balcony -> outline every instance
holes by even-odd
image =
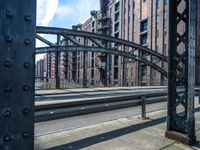
[[[98,33],[100,31],[104,31],[109,29],[110,27],[107,25],[106,25],[102,27],[98,27],[97,29]]]
[[[104,16],[104,17],[98,19],[97,22],[105,22],[109,20],[110,18],[108,16]]]
[[[106,66],[106,63],[104,62],[100,62],[96,63],[96,68],[99,69],[105,70]]]

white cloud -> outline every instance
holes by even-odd
[[[63,23],[66,24],[69,29],[74,22],[78,23],[82,23],[86,21],[90,16],[90,11],[93,10],[98,10],[99,8],[99,0],[73,0],[73,3],[68,3],[64,5],[58,7],[57,11],[56,12],[56,16],[61,20],[67,20],[63,18],[68,18],[68,20],[71,20],[69,24],[69,22]]]
[[[48,26],[51,21],[53,18],[56,12],[57,8],[58,8],[59,0],[37,0],[37,25],[44,26]]]
[[[37,0],[37,25],[40,26],[48,26],[50,22],[51,22],[54,17],[58,7],[59,1],[60,0]],[[36,47],[39,47],[44,45],[41,41],[37,40],[36,41]],[[44,55],[37,55],[36,57],[36,61],[38,61],[38,60],[43,58]]]
[[[69,5],[62,5],[64,6],[60,6],[57,8],[56,15],[58,15],[60,17],[65,17],[70,16],[73,12],[72,6],[71,8]]]

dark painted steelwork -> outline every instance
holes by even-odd
[[[60,50],[59,50],[55,52],[55,75],[56,85],[56,89],[59,89],[60,87]],[[60,37],[61,39],[60,35],[57,35],[57,45],[58,47],[61,43],[60,44],[61,40]]]
[[[87,65],[86,56],[87,52],[85,50],[83,53],[83,80],[82,78],[83,82],[82,80],[83,87],[86,87],[87,85]],[[85,37],[84,40],[84,45],[87,45],[87,41]]]
[[[123,57],[122,77],[122,83],[119,85],[126,85],[127,81],[127,68],[126,59],[127,59],[123,54],[122,56],[121,54],[127,52],[127,54],[133,54],[135,50],[140,52],[133,55],[143,61],[142,64],[148,65],[150,61],[149,61],[147,57],[143,57],[138,54],[145,53],[156,59],[156,61],[157,61],[163,62],[161,63],[155,63],[153,64],[157,67],[152,69],[159,70],[156,68],[162,68],[163,71],[164,71],[165,77],[167,76],[166,72],[162,67],[161,64],[166,63],[167,63],[167,57],[153,50],[147,48],[135,43],[123,40],[118,38],[112,37],[106,35],[106,31],[104,34],[99,34],[88,32],[77,30],[73,30],[57,28],[37,27],[37,33],[40,34],[55,34],[63,36],[70,44],[65,45],[68,46],[75,46],[79,47],[75,49],[79,49],[82,47],[91,49],[95,49],[93,47],[97,48],[104,49],[104,51],[101,50],[101,53],[105,53],[100,57],[105,64],[105,68],[101,70],[102,75],[101,73],[102,82],[105,86],[111,84],[110,65],[110,57],[109,53],[111,54],[115,54],[115,52],[113,51],[120,51],[120,57],[121,56]],[[41,53],[43,49],[37,49],[36,53]],[[42,40],[44,43],[49,44],[48,42],[43,39]],[[86,37],[87,39],[87,43],[83,42]],[[53,51],[58,50],[56,47]],[[132,59],[137,61],[139,61],[136,59]],[[111,51],[114,52],[114,53],[110,53]]]
[[[136,55],[122,51],[106,48],[108,49],[103,48],[82,46],[59,46],[54,47],[48,47],[36,48],[36,53],[38,54],[51,52],[55,52],[59,50],[59,51],[64,52],[83,51],[82,52],[86,51],[95,52],[99,52],[118,55],[125,57],[130,58],[134,60],[138,61],[152,67],[153,68],[162,74],[166,77],[167,77],[167,72],[162,68],[151,62]]]
[[[0,58],[0,98],[0,147],[1,150],[34,150],[34,83],[34,61],[35,43],[36,5],[36,0],[20,0],[20,4],[18,0],[0,0],[0,49],[1,53]]]
[[[117,38],[108,36],[95,33],[87,32],[83,31],[79,31],[66,29],[59,28],[47,27],[37,27],[36,30],[37,33],[40,34],[53,34],[58,35],[56,34],[64,35],[68,35],[78,37],[87,37],[88,39],[92,39],[101,40],[113,43],[115,43],[122,46],[123,45],[124,45],[128,48],[129,47],[135,50],[143,51],[148,53],[149,54],[159,58],[160,59],[166,62],[167,62],[168,58],[165,56],[155,51],[148,48],[147,48],[135,43],[127,41]],[[107,47],[104,48],[107,49]]]
[[[56,44],[53,44],[53,43],[49,41],[37,34],[36,37],[37,39],[41,41],[50,46],[56,46]]]
[[[168,95],[168,109],[167,128],[166,137],[173,139],[178,140],[183,143],[187,144],[191,144],[195,139],[195,130],[194,107],[194,98],[195,80],[194,82],[195,76],[195,46],[196,24],[196,0],[184,1],[186,0],[170,0],[169,3],[169,64],[169,69],[168,74],[169,72]],[[177,89],[181,86],[184,90],[184,94],[178,94]],[[184,29],[184,32],[180,32],[180,28]],[[178,71],[178,66],[182,68]]]

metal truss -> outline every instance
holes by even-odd
[[[169,6],[170,10],[169,11],[169,58],[168,95],[168,109],[167,128],[166,137],[177,140],[186,144],[191,144],[195,139],[195,129],[194,108],[195,74],[195,49],[196,42],[195,44],[196,26],[196,12],[197,0],[169,0]],[[178,88],[182,88],[184,90],[184,94],[178,94]]]
[[[104,41],[109,42],[108,45],[113,45],[113,47],[108,47],[111,48],[116,49],[116,44],[118,47],[123,46],[129,49],[132,49],[131,52],[137,51],[143,51],[149,54],[150,55],[154,56],[163,61],[167,62],[168,58],[165,56],[155,51],[132,42],[127,41],[117,38],[104,35],[95,33],[88,32],[82,31],[72,30],[59,28],[47,27],[38,27],[37,26],[36,31],[38,34],[47,34],[60,35],[64,37],[66,36],[70,37],[77,37],[78,40],[78,37],[88,38],[88,40],[92,40],[92,41],[96,46],[107,49],[108,48],[101,44],[101,41]],[[84,44],[79,42],[75,39],[72,39],[74,40],[70,42],[75,43],[74,41],[80,45],[84,45]]]
[[[156,70],[162,74],[166,77],[167,77],[167,73],[166,69],[163,69],[158,63],[154,63],[150,61],[147,57],[143,57],[138,53],[142,52],[146,52],[149,56],[153,57],[158,61],[168,62],[167,61],[167,57],[155,51],[139,45],[135,43],[127,41],[121,39],[99,34],[88,32],[73,30],[59,28],[43,27],[38,27],[36,28],[37,34],[49,34],[62,36],[65,41],[68,44],[61,45],[57,45],[57,46],[46,39],[41,37],[42,36],[37,35],[37,39],[38,39],[48,45],[48,47],[44,47],[36,48],[36,54],[44,53],[61,52],[71,52],[80,51],[85,53],[88,52],[99,52],[107,54],[112,54],[122,56],[126,59],[129,58],[136,61],[140,62],[149,66]],[[125,84],[126,77],[125,72],[126,74],[126,70],[124,70],[123,73],[123,84]],[[123,69],[126,69],[125,65]],[[106,43],[107,44],[102,44],[102,43]]]
[[[20,4],[18,0],[1,0],[0,3],[0,46],[1,55],[0,56],[0,88],[0,132],[0,150],[34,150],[34,84],[34,74],[35,76],[34,67],[35,40],[36,8],[36,0],[20,0]]]
[[[54,52],[60,51],[61,52],[71,52],[75,51],[86,52],[86,51],[91,52],[99,52],[111,54],[122,56],[126,58],[129,58],[145,64],[153,68],[162,74],[166,77],[167,77],[167,71],[166,71],[162,68],[158,66],[150,61],[146,60],[148,59],[143,59],[143,58],[133,54],[126,52],[112,49],[108,48],[107,49],[103,48],[96,47],[84,46],[55,46],[51,47],[46,47],[36,48],[36,54],[38,54]]]

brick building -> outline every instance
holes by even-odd
[[[44,60],[42,59],[38,61],[37,61],[35,65],[35,76],[38,77],[43,77],[44,75],[44,71],[45,73],[44,68]]]
[[[140,44],[156,51],[164,55],[168,56],[168,0],[100,0],[100,9],[97,11],[91,11],[91,17],[81,25],[75,26],[72,29],[98,33],[115,37],[134,42]],[[100,53],[88,52],[69,52],[67,53],[61,53],[60,58],[61,58],[60,69],[60,77],[63,82],[75,84],[82,86],[92,87],[93,86],[97,87],[102,86],[120,86],[149,85],[167,85],[167,79],[155,70],[150,67],[135,61],[129,61],[120,56]],[[46,74],[51,78],[55,78],[55,54],[47,54],[44,61],[48,70]],[[167,70],[167,64],[153,58],[144,53],[138,54],[147,58],[147,59],[156,63],[161,67]],[[92,46],[94,44],[90,41],[84,41],[81,39],[75,39],[81,42]],[[184,24],[180,24],[177,29],[181,32],[184,28]],[[63,45],[71,45],[63,39]],[[197,69],[197,81],[200,82],[199,75]],[[180,45],[179,49],[182,50],[184,45]],[[200,20],[198,17],[198,26],[200,26]],[[200,41],[199,36],[197,36],[197,41]],[[121,46],[120,50],[125,51]],[[199,54],[200,49],[196,52]],[[182,7],[178,8],[182,11]],[[197,56],[197,58],[197,64],[199,61]],[[84,76],[84,70],[86,71],[85,74]],[[84,55],[87,57],[84,59]],[[135,53],[140,53],[136,51]]]
[[[162,54],[167,55],[168,33],[167,29],[168,27],[168,0],[158,0],[154,1],[146,0],[101,0],[101,6],[99,11],[91,11],[92,16],[86,22],[82,24],[81,30],[103,34],[108,35],[137,43],[157,51]],[[101,86],[105,85],[109,86],[136,85],[166,85],[166,78],[156,71],[149,67],[143,64],[134,61],[128,62],[123,57],[89,52],[87,54],[87,85],[90,86],[94,85],[97,86]],[[149,57],[144,53],[139,55],[141,55],[151,61],[154,61],[162,67],[167,69],[167,64],[161,62]],[[80,80],[84,80],[81,77],[83,77],[81,74]],[[107,62],[107,67],[104,66]],[[123,47],[121,50],[124,51]]]

